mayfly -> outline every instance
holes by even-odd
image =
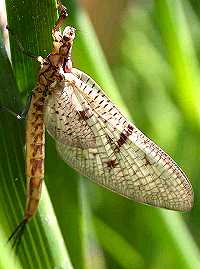
[[[185,174],[173,160],[161,149],[141,132],[134,124],[130,123],[114,105],[91,77],[77,69],[72,67],[71,52],[76,29],[68,25],[62,33],[59,29],[68,14],[61,2],[57,1],[60,16],[52,30],[53,44],[53,50],[45,59],[39,58],[41,65],[36,86],[33,91],[26,117],[26,166],[27,188],[27,201],[23,220],[17,227],[10,237],[10,239],[14,237],[15,241],[21,237],[25,226],[37,211],[41,193],[42,184],[44,176],[45,132],[45,127],[56,142],[57,149],[62,159],[81,174],[101,185],[117,193],[135,201],[172,210],[187,211],[192,208],[193,200],[193,194],[192,187]]]

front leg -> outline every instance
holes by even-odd
[[[6,111],[7,112],[14,116],[16,119],[21,120],[25,119],[29,109],[31,103],[32,97],[32,92],[28,97],[26,101],[26,103],[24,109],[19,113],[14,112],[14,111],[9,108],[5,106],[0,106],[0,112]]]

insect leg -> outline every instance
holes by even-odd
[[[26,116],[29,109],[32,98],[32,92],[28,97],[24,108],[21,113],[17,113],[15,112],[9,108],[5,106],[0,106],[0,112],[6,111],[7,112],[11,114],[19,120],[25,119]]]
[[[52,29],[52,34],[53,34],[57,31],[58,31],[66,17],[68,16],[66,7],[63,5],[62,4],[60,0],[57,0],[57,7],[60,14],[58,19],[55,24],[55,25]]]
[[[13,30],[10,29],[8,25],[6,27],[10,34],[14,37],[20,51],[25,55],[33,59],[34,60],[39,61],[38,58],[38,56],[32,54],[28,51],[25,50],[22,44],[18,38],[17,39],[16,35]]]

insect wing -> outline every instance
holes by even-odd
[[[45,105],[45,109],[44,118],[46,127],[51,136],[58,142],[62,144],[67,145],[78,148],[90,147],[94,148],[96,144],[94,133],[93,135],[91,128],[87,124],[84,119],[81,115],[81,107],[74,92],[74,87],[71,85],[63,81],[52,85],[51,92],[49,96]]]
[[[149,139],[134,125],[128,121],[112,103],[97,84],[86,74],[74,68],[72,73],[66,73],[65,77],[65,81],[55,83],[51,88],[51,94],[46,105],[45,120],[47,129],[51,135],[56,141],[57,145],[57,149],[63,160],[79,172],[99,184],[111,190],[136,201],[156,206],[175,210],[186,211],[191,209],[193,201],[193,195],[192,188],[186,176],[172,159],[154,143]]]

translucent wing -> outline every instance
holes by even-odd
[[[191,209],[193,201],[193,195],[192,188],[186,176],[173,160],[164,152],[141,132],[135,125],[129,122],[111,102],[105,95],[99,86],[86,74],[74,68],[71,73],[65,73],[65,81],[59,82],[55,82],[50,89],[51,93],[46,104],[45,119],[46,127],[51,136],[57,141],[57,149],[63,160],[79,172],[99,184],[111,190],[136,201],[170,209],[184,211]]]

